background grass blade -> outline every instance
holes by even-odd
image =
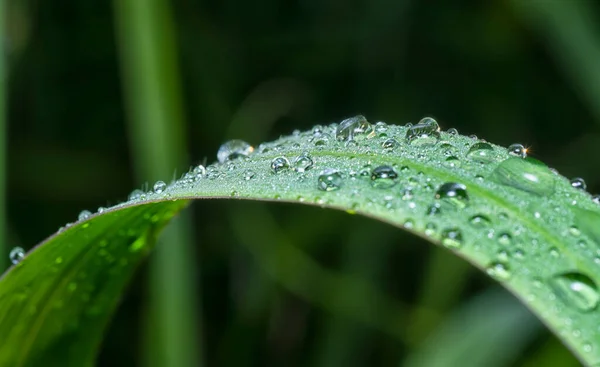
[[[4,271],[8,265],[8,256],[9,248],[7,232],[6,209],[6,166],[7,140],[6,136],[7,132],[6,123],[6,119],[7,115],[6,110],[7,105],[6,100],[7,81],[6,64],[8,57],[8,52],[5,41],[0,45],[0,271]],[[5,40],[6,16],[6,0],[0,0],[0,40]]]
[[[182,110],[177,63],[174,29],[168,0],[158,1],[151,4],[138,0],[114,1],[121,55],[125,95],[129,113],[129,137],[134,164],[139,182],[149,180],[155,181],[169,176],[178,167],[182,167],[186,163],[187,148]],[[146,355],[146,366],[201,366],[200,313],[199,288],[196,281],[198,268],[191,260],[194,256],[193,238],[191,217],[187,213],[172,224],[161,240],[170,246],[164,251],[159,251],[151,258],[150,275],[150,301],[147,307],[143,350]]]
[[[120,222],[114,224],[113,232],[129,228],[145,228],[167,210],[167,217],[172,216],[179,199],[202,198],[231,198],[300,203],[344,210],[352,214],[361,214],[405,229],[445,248],[483,270],[524,302],[586,364],[600,363],[600,341],[595,326],[600,324],[598,283],[600,279],[595,250],[600,240],[596,224],[600,222],[600,208],[589,194],[538,161],[523,157],[525,152],[514,146],[508,149],[451,131],[442,133],[434,120],[426,118],[416,125],[399,126],[380,123],[371,125],[361,116],[343,122],[292,134],[254,148],[241,143],[224,145],[219,152],[220,163],[195,168],[160,192],[148,192],[114,208],[114,214],[102,214],[88,221],[83,220],[38,248],[47,251],[67,251],[72,254],[70,261],[59,261],[74,273],[84,266],[88,272],[106,265],[74,256],[90,249],[88,240],[75,241],[74,234],[85,238],[83,228],[95,228],[96,221],[121,213]],[[325,307],[336,307],[337,313],[360,314],[367,323],[377,324],[379,310],[391,310],[388,303],[359,280],[355,289],[326,274],[311,283],[296,275],[319,272],[318,268],[297,249],[285,243],[275,225],[251,235],[246,219],[261,212],[251,212],[234,219],[239,231],[255,238],[256,242],[249,241],[265,269],[288,287],[309,298],[316,292],[320,297],[312,299]],[[36,271],[31,263],[53,260],[40,250],[25,259],[22,265],[9,272],[0,284],[0,306],[7,307],[20,300],[19,310],[48,305],[34,287],[28,296],[19,297],[25,290],[19,273],[32,274]],[[46,313],[38,313],[28,318],[0,318],[0,330],[10,330],[18,319],[21,330],[52,320],[56,334],[61,335],[58,326],[69,325],[64,315],[46,319]],[[55,294],[69,289],[61,279],[70,277],[71,272],[62,271],[50,278]],[[402,318],[388,317],[390,333],[404,334]],[[17,348],[19,361],[34,360],[37,350]],[[365,294],[358,303],[342,302],[356,294]],[[45,347],[42,339],[33,338],[24,344]],[[134,214],[141,222],[131,226],[126,221]],[[370,312],[353,312],[362,306]],[[22,343],[17,335],[10,343]],[[277,237],[277,243],[267,243]]]

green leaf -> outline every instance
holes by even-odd
[[[42,360],[58,364],[76,360],[91,364],[102,333],[121,291],[163,224],[191,198],[228,198],[294,202],[338,209],[375,218],[405,229],[444,247],[481,269],[516,295],[586,364],[600,363],[600,316],[598,312],[600,271],[599,237],[600,207],[587,192],[572,186],[570,182],[538,161],[523,157],[527,152],[519,146],[504,148],[450,131],[441,133],[435,120],[425,119],[414,126],[372,125],[360,116],[339,123],[293,134],[254,148],[240,140],[223,144],[218,154],[220,162],[207,167],[197,167],[163,189],[139,195],[109,211],[79,222],[43,243],[0,281],[0,340],[7,340],[0,352],[0,365],[23,366]],[[139,245],[142,251],[132,252]]]

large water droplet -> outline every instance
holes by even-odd
[[[451,204],[456,207],[460,208],[464,208],[467,204],[469,199],[466,186],[462,184],[453,182],[448,182],[441,185],[436,192],[435,198]]]
[[[373,187],[381,189],[386,189],[394,186],[398,177],[398,173],[393,167],[386,165],[376,167],[371,174],[371,183]]]
[[[320,190],[325,191],[332,191],[340,189],[343,181],[341,173],[337,170],[333,169],[325,169],[319,174],[317,185]]]
[[[312,167],[314,163],[312,158],[311,157],[308,153],[303,153],[303,154],[299,156],[294,160],[293,167],[296,172],[302,173],[308,170]]]
[[[518,157],[522,158],[526,158],[527,156],[527,150],[523,145],[519,144],[515,143],[517,144],[511,144],[508,148],[508,150],[509,154]]]
[[[568,273],[560,274],[550,279],[550,284],[557,295],[567,304],[580,310],[585,312],[595,310],[600,300],[600,295],[597,286],[593,280],[588,276],[578,272],[570,272]]]
[[[164,181],[158,181],[154,184],[153,189],[153,191],[158,194],[162,193],[165,189],[166,189],[167,185]]]
[[[426,117],[422,119],[417,124],[408,128],[406,135],[406,139],[407,143],[416,146],[428,146],[435,145],[440,139],[440,128],[437,122],[432,118]]]
[[[10,252],[9,254],[9,258],[12,264],[16,265],[17,264],[25,257],[25,252],[23,248],[19,247],[14,247]]]
[[[553,194],[555,189],[555,175],[543,163],[531,158],[520,159],[515,157],[506,159],[497,166],[492,175],[491,179],[496,182],[508,186],[530,193],[540,196],[549,196]]]
[[[255,150],[252,146],[243,140],[235,139],[227,142],[221,145],[217,153],[217,158],[220,163],[223,163],[230,160],[243,157],[247,157]]]
[[[353,140],[357,136],[363,134],[367,134],[369,138],[374,132],[374,130],[370,124],[364,116],[360,115],[343,120],[339,125],[336,130],[335,136],[337,140],[342,141],[346,141]]]
[[[271,163],[271,170],[275,173],[279,173],[289,168],[290,164],[289,160],[285,157],[281,156],[274,158]]]
[[[494,161],[497,156],[493,147],[491,144],[484,142],[479,142],[472,145],[466,155],[470,159],[477,162],[482,163],[489,163]]]

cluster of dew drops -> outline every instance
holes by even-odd
[[[555,171],[539,169],[527,162],[527,150],[522,144],[512,144],[507,149],[509,158],[500,162],[491,176],[498,183],[537,195],[547,196],[553,192]],[[372,124],[360,115],[343,120],[332,128],[330,135],[320,124],[313,128],[311,142],[317,150],[335,141],[349,148],[357,148],[362,140],[367,140],[377,136],[382,137],[381,148],[383,153],[391,153],[402,144],[394,137],[387,137],[385,133],[388,125],[382,122]],[[588,276],[576,271],[556,275],[551,282],[553,289],[566,303],[586,312],[597,308],[600,298],[596,283]],[[461,161],[451,144],[441,139],[441,130],[435,119],[427,117],[414,124],[406,124],[405,143],[416,148],[437,146],[446,150],[444,165],[449,168],[460,167]],[[141,201],[152,198],[170,198],[169,189],[189,185],[205,177],[214,178],[219,174],[214,165],[208,166],[198,165],[170,185],[158,180],[149,192],[137,189],[129,195],[128,202]],[[463,184],[455,182],[444,182],[434,193],[435,203],[427,208],[428,214],[434,215],[441,210],[445,201],[459,208],[466,206],[469,200],[468,188]],[[356,174],[368,178],[374,188],[387,189],[395,185],[405,167],[398,171],[393,165],[382,165],[361,171]],[[288,170],[304,173],[315,167],[315,161],[309,152],[304,152],[291,160],[284,156],[278,156],[272,159],[269,169],[275,174]],[[248,159],[255,151],[254,147],[242,140],[234,139],[221,145],[217,153],[218,164],[225,165],[237,159]],[[318,174],[315,185],[317,189],[323,192],[337,191],[344,186],[344,173],[334,168],[324,168]],[[485,163],[496,159],[495,150],[492,145],[471,135],[473,142],[466,153],[466,157],[476,162]],[[449,248],[457,249],[462,246],[463,238],[459,228],[451,227],[440,231],[441,243]],[[512,276],[505,256],[500,256],[499,260],[490,263],[487,270],[489,275],[499,280],[507,280]],[[25,256],[25,251],[17,246],[9,254],[11,262],[17,265]],[[570,182],[571,186],[586,191],[585,180],[575,177]],[[472,224],[479,224],[491,221],[484,214],[471,217]],[[88,220],[94,213],[84,209],[78,216],[78,222]],[[243,174],[244,180],[251,180],[257,175],[253,170],[246,170]],[[437,230],[434,224],[428,224],[424,232],[429,235]],[[510,234],[503,234],[498,237],[499,242],[510,241]],[[408,189],[401,193],[403,199],[410,199],[412,192]],[[458,131],[452,127],[445,132],[451,136],[458,136]],[[268,145],[260,145],[259,151],[266,154],[270,149]],[[600,194],[590,198],[595,203],[600,205]],[[408,219],[404,225],[410,229],[414,223]],[[96,213],[101,213],[107,208],[99,208]]]

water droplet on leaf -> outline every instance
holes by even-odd
[[[12,264],[16,265],[17,264],[25,257],[25,252],[23,248],[19,247],[14,247],[10,252],[9,254],[9,258]]]
[[[320,190],[325,191],[334,191],[340,189],[343,181],[341,173],[337,170],[333,169],[325,169],[319,174],[317,185]]]
[[[583,190],[586,190],[587,186],[585,182],[582,178],[574,178],[570,180],[570,183],[572,187]]]
[[[290,167],[290,163],[288,159],[286,157],[280,156],[275,158],[274,158],[271,163],[271,170],[275,173],[279,173],[283,171],[288,169]]]
[[[167,186],[165,182],[163,181],[158,181],[154,184],[153,189],[153,191],[158,194],[162,193],[166,188]]]
[[[364,116],[359,115],[344,120],[339,124],[336,130],[335,136],[337,141],[346,141],[353,140],[357,136],[363,134],[372,135],[374,131],[370,124]]]
[[[555,189],[555,175],[543,163],[531,158],[508,158],[499,164],[494,171],[491,177],[493,181],[530,193],[540,196],[549,196],[553,194]]]
[[[221,145],[217,153],[217,158],[220,163],[225,163],[226,161],[236,159],[236,158],[247,157],[255,150],[251,145],[244,141],[237,139],[227,141],[227,142]]]
[[[580,311],[587,312],[596,309],[600,300],[600,295],[597,286],[593,280],[588,276],[578,272],[570,272],[568,273],[560,274],[550,279],[550,285],[558,296],[560,298],[567,304],[580,310]]]
[[[511,276],[510,268],[505,264],[501,262],[497,261],[490,263],[486,269],[487,272],[491,277],[501,281],[508,280]]]
[[[461,247],[463,242],[462,233],[459,228],[449,228],[442,231],[441,235],[441,239],[442,243],[445,247],[452,248],[457,248]]]
[[[527,156],[527,150],[523,145],[519,144],[511,144],[508,148],[508,150],[509,154],[518,157],[522,158],[526,158]]]
[[[406,140],[408,144],[415,146],[431,146],[436,144],[440,139],[440,128],[437,122],[432,118],[427,117],[420,120],[418,124],[415,125],[408,128],[406,135]]]
[[[88,219],[93,214],[88,210],[84,210],[80,212],[78,216],[78,221],[83,221]]]
[[[440,186],[436,192],[435,198],[451,204],[459,208],[464,208],[467,204],[469,199],[466,186],[462,184],[453,182],[447,182]]]
[[[393,167],[386,165],[382,165],[372,170],[371,177],[371,185],[376,188],[382,189],[386,189],[394,186],[398,177],[398,173]]]
[[[466,155],[470,159],[477,162],[482,163],[489,163],[494,161],[497,157],[494,149],[492,145],[488,143],[484,142],[479,142],[472,145]]]
[[[303,153],[303,154],[299,156],[294,160],[293,167],[296,172],[301,173],[302,173],[312,168],[313,164],[314,164],[313,160],[309,154],[307,153]]]
[[[387,151],[390,151],[395,149],[399,144],[397,140],[393,138],[388,138],[390,139],[386,139],[382,144],[382,148]]]

